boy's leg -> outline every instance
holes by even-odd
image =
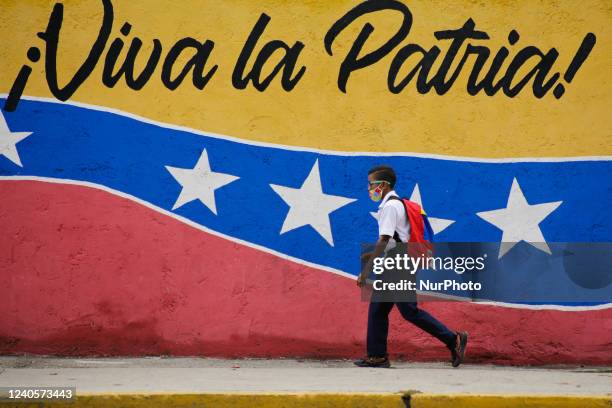
[[[388,316],[394,304],[391,302],[376,302],[372,301],[369,305],[368,316],[367,339],[367,355],[370,357],[387,357],[387,341],[389,321]]]
[[[408,321],[436,338],[445,344],[450,349],[455,347],[457,334],[449,329],[443,324],[427,312],[421,309],[419,309],[416,302],[397,302],[397,306],[402,316]]]

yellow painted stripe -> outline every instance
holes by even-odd
[[[137,36],[144,41],[143,54],[151,51],[152,38],[159,38],[163,46],[162,59],[176,41],[185,36],[216,42],[208,67],[217,64],[219,69],[204,90],[197,90],[190,82],[190,75],[175,92],[162,87],[159,67],[141,91],[130,90],[122,80],[111,90],[101,83],[103,57],[93,74],[70,100],[118,109],[155,120],[249,140],[328,150],[392,152],[413,152],[486,158],[515,157],[603,156],[612,154],[612,115],[608,114],[612,99],[612,84],[608,76],[612,66],[612,11],[607,0],[492,2],[429,0],[407,2],[413,15],[412,31],[399,47],[414,42],[427,48],[438,44],[444,54],[448,44],[433,37],[434,31],[460,28],[469,17],[476,21],[476,28],[487,32],[492,39],[486,42],[493,55],[501,45],[508,45],[507,35],[513,28],[522,35],[516,47],[535,45],[544,50],[554,47],[561,53],[554,69],[564,72],[586,33],[593,32],[598,37],[595,47],[562,98],[557,101],[551,93],[539,100],[532,94],[530,86],[513,99],[502,94],[469,96],[465,88],[469,71],[465,69],[449,93],[441,97],[433,91],[425,95],[417,94],[413,84],[399,94],[391,94],[385,85],[388,69],[396,50],[375,65],[354,73],[349,80],[347,95],[339,91],[336,82],[340,63],[364,22],[369,21],[376,27],[369,44],[371,49],[385,41],[398,26],[397,13],[387,12],[360,20],[338,38],[332,57],[325,53],[322,39],[330,26],[357,3],[349,0],[324,1],[248,0],[205,1],[187,0],[169,8],[164,0],[114,0],[115,18],[110,44],[126,20],[133,24],[128,39]],[[272,17],[261,40],[281,39],[290,44],[299,40],[306,45],[298,63],[308,67],[304,76],[292,92],[285,92],[277,79],[264,93],[252,88],[237,90],[231,84],[232,69],[248,34],[262,11]],[[26,53],[29,47],[44,45],[35,33],[45,29],[54,1],[24,0],[4,0],[0,9],[0,36],[5,39],[0,46],[0,93],[8,92],[21,66],[27,62]],[[99,29],[102,9],[100,0],[65,1],[65,16],[60,39],[59,62],[60,84],[64,84],[87,54]],[[24,94],[35,96],[50,96],[44,77],[43,59],[35,64]]]
[[[214,408],[250,408],[254,407],[265,408],[372,408],[448,408],[522,408],[609,408],[612,403],[611,396],[546,396],[524,395],[452,395],[412,394],[410,398],[402,398],[402,394],[372,394],[364,393],[345,394],[341,393],[317,394],[296,394],[292,393],[254,394],[221,393],[217,394],[176,394],[172,393],[128,394],[110,394],[98,394],[80,395],[68,406],[76,408],[112,408],[116,407],[133,408],[151,408],[172,406],[176,408],[200,406]],[[25,402],[14,403],[0,402],[1,407],[20,407],[24,408],[45,407],[65,407],[67,402],[23,403]]]
[[[524,395],[442,395],[416,394],[411,397],[409,408],[446,408],[450,407],[457,408],[564,408],[609,408],[612,403],[612,398],[608,396],[546,396]]]
[[[362,408],[406,408],[399,395],[389,394],[233,394],[147,394],[137,395],[117,394],[79,395],[74,402],[68,405],[65,403],[47,403],[41,406],[61,408],[68,406],[72,408],[149,408],[166,407],[181,408],[185,407],[230,408],[316,408],[320,407],[331,408],[341,407]],[[14,407],[29,408],[37,408],[42,407],[37,403],[16,403]],[[0,402],[0,407],[12,405]]]

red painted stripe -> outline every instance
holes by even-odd
[[[27,352],[62,355],[197,355],[235,357],[354,357],[364,353],[366,307],[353,280],[292,262],[206,233],[126,199],[88,187],[29,181],[1,181],[0,216],[0,354]],[[451,327],[470,331],[469,358],[473,361],[518,364],[578,363],[589,364],[612,364],[612,309],[575,312],[518,309],[454,302],[434,302],[423,306]],[[390,350],[396,356],[412,360],[447,359],[447,352],[438,342],[406,323],[393,311]]]

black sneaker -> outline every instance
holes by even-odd
[[[465,356],[465,352],[467,347],[468,336],[467,332],[458,332],[457,335],[455,347],[451,348],[452,364],[453,367],[458,367],[462,363]]]
[[[367,357],[367,358],[354,361],[354,364],[359,367],[371,367],[390,368],[390,362],[387,357]]]

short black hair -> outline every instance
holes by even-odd
[[[387,165],[380,165],[372,168],[368,171],[368,175],[376,173],[378,179],[383,180],[388,182],[391,188],[394,188],[396,181],[396,176],[395,172],[393,168]]]

